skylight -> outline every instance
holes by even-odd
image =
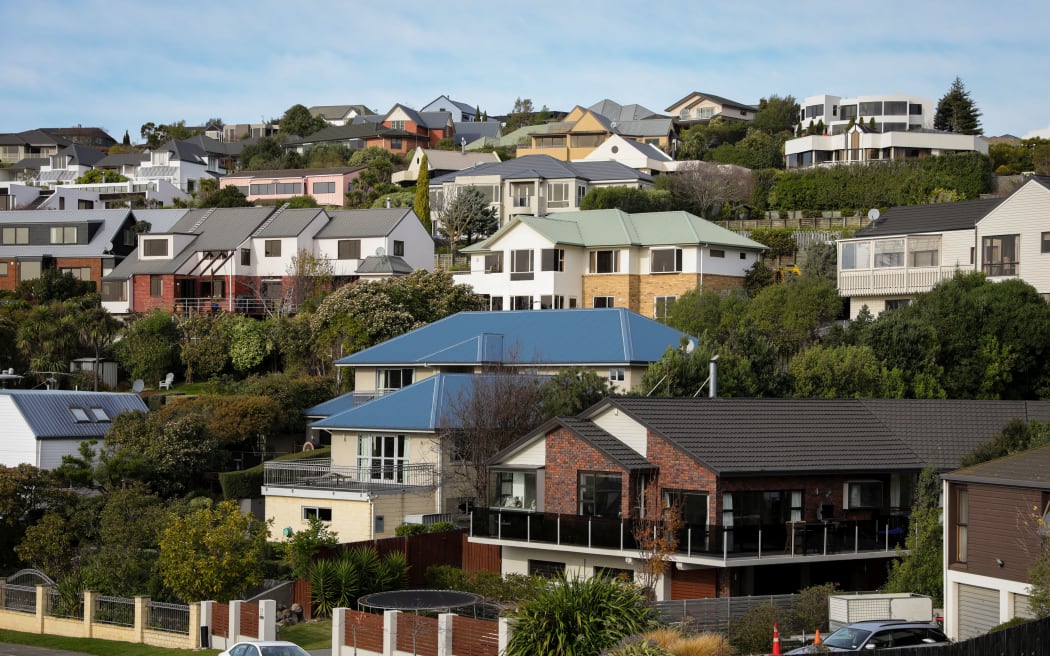
[[[90,409],[95,420],[99,422],[109,422],[110,418],[104,409],[100,407],[91,407]]]
[[[84,409],[80,407],[70,407],[70,411],[77,423],[89,422],[90,418]]]

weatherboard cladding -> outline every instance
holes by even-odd
[[[83,438],[102,438],[109,430],[111,423],[95,421],[91,408],[102,408],[111,420],[123,412],[148,411],[147,406],[137,394],[49,390],[0,390],[0,393],[10,397],[29,426],[38,439]],[[77,422],[69,408],[82,408],[90,420]]]

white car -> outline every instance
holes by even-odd
[[[257,641],[253,642],[238,642],[223,652],[218,656],[310,656],[308,652],[292,642],[282,641]]]

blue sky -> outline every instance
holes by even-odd
[[[227,3],[104,0],[4,2],[4,56],[0,65],[0,133],[43,127],[99,126],[119,140],[127,129],[136,142],[142,123],[184,121],[193,126],[216,116],[231,124],[279,117],[291,105],[363,104],[383,114],[396,102],[419,108],[443,94],[493,114],[507,113],[519,96],[562,111],[608,98],[624,104],[639,103],[659,113],[691,91],[708,92],[751,104],[771,94],[803,97],[825,93],[846,97],[902,92],[938,100],[958,75],[981,110],[985,135],[1050,136],[1050,1],[989,2],[928,0],[864,2],[754,0],[750,2],[596,0],[461,2],[232,1]]]

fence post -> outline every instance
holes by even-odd
[[[505,654],[510,642],[512,631],[512,619],[505,617],[500,617],[498,620],[498,654]]]
[[[449,613],[443,613],[438,615],[437,644],[437,656],[452,656],[453,619],[456,615]]]
[[[383,652],[384,656],[394,656],[397,646],[397,629],[398,617],[402,611],[392,610],[385,610],[384,615],[383,644]]]
[[[83,590],[83,609],[84,637],[89,638],[93,638],[93,626],[96,602],[95,597],[98,593],[92,590]]]
[[[134,624],[133,631],[136,643],[144,643],[144,633],[147,622],[147,614],[150,597],[145,595],[139,595],[134,598]]]
[[[202,635],[200,629],[201,625],[201,608],[202,604],[198,603],[191,603],[189,606],[188,628],[189,632],[189,649],[201,649]]]
[[[331,640],[331,656],[341,656],[344,641],[346,621],[347,608],[339,608],[333,610],[332,617]]]
[[[258,635],[259,640],[276,640],[276,600],[259,600]]]
[[[213,624],[214,607],[216,602],[212,600],[200,602],[199,621],[198,632],[200,635],[200,648],[211,648],[211,635]],[[190,629],[193,630],[192,623]]]
[[[231,600],[229,603],[229,613],[227,635],[227,646],[231,646],[240,641],[240,625],[241,613],[243,601],[239,600]]]
[[[35,608],[36,634],[44,634],[44,621],[46,614],[47,604],[50,586],[42,584],[35,585]]]

